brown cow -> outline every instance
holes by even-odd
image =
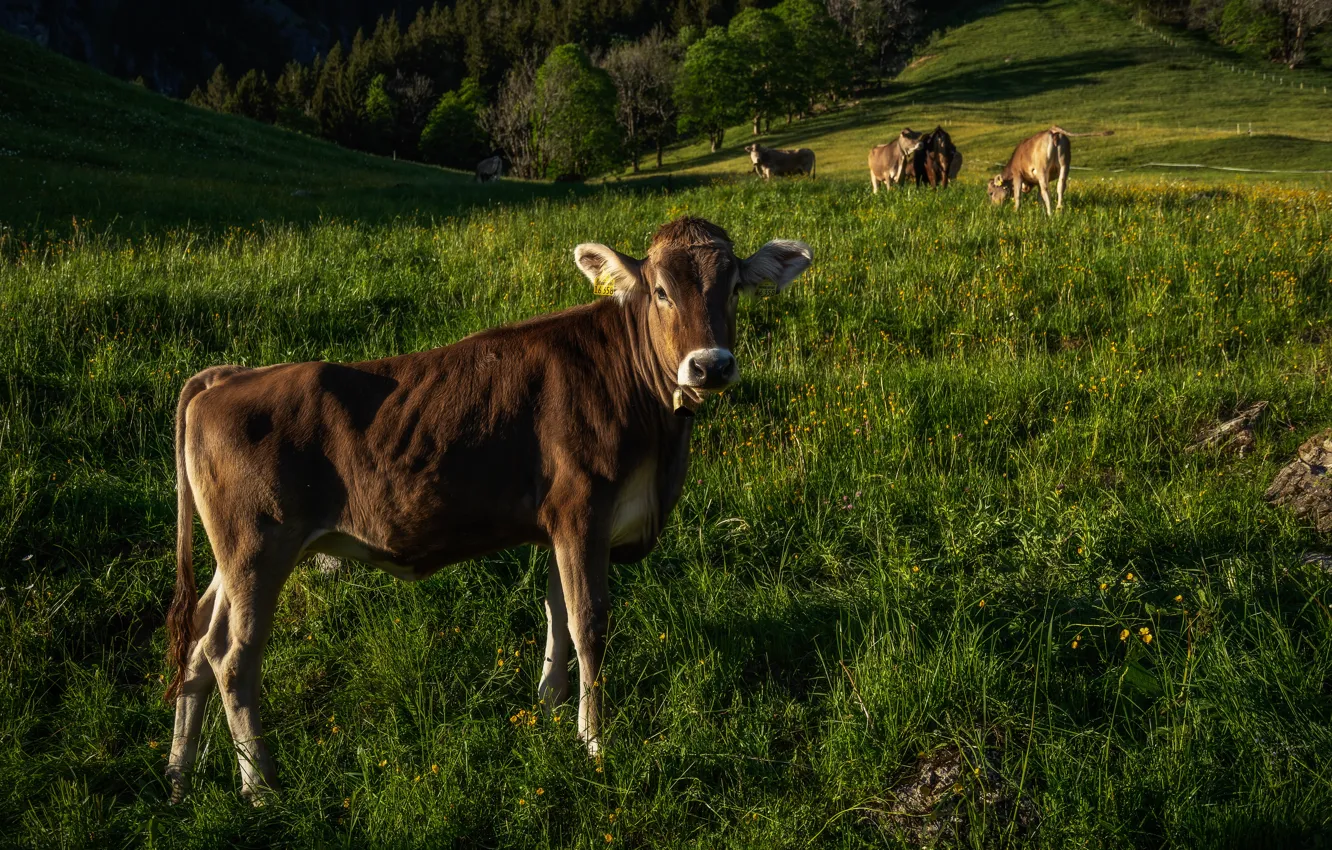
[[[1019,144],[1001,173],[992,178],[986,189],[992,203],[1001,204],[1011,195],[1014,201],[1015,210],[1019,209],[1022,192],[1028,187],[1038,185],[1047,216],[1052,214],[1048,189],[1049,181],[1056,180],[1057,197],[1056,210],[1062,210],[1064,193],[1067,185],[1068,171],[1071,165],[1071,136],[1112,136],[1113,131],[1071,134],[1056,125],[1024,140]]]
[[[258,711],[261,661],[282,585],[307,552],[357,559],[411,582],[450,564],[526,543],[554,549],[548,578],[546,659],[538,693],[549,710],[568,697],[570,647],[579,658],[579,735],[593,755],[599,751],[599,684],[608,624],[608,564],[640,560],[652,550],[685,483],[693,408],[739,378],[734,349],[737,297],[770,280],[781,291],[811,263],[810,249],[802,242],[774,241],[739,260],[724,229],[698,219],[682,218],[658,229],[643,261],[591,242],[574,248],[575,263],[596,285],[612,289],[614,297],[483,332],[441,348],[361,363],[308,362],[256,368],[217,366],[190,378],[179,397],[176,431],[178,498],[177,586],[168,621],[176,717],[167,773],[178,801],[188,789],[207,697],[217,683],[242,771],[243,794],[255,801],[275,783],[275,768],[263,739]],[[217,559],[212,583],[197,599],[192,564],[193,513],[197,510]]]
[[[887,184],[890,188],[900,184],[905,178],[907,169],[912,159],[923,145],[923,134],[906,128],[892,142],[874,147],[870,152],[868,160],[873,192],[877,194],[880,183]]]
[[[815,153],[807,148],[792,150],[783,150],[768,148],[758,143],[754,143],[743,148],[750,154],[752,167],[768,181],[773,175],[806,174],[815,176]]]
[[[924,154],[924,176],[932,187],[943,186],[945,189],[960,171],[962,164],[962,155],[954,145],[949,134],[940,125],[926,137],[921,149]]]

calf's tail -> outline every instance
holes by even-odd
[[[186,442],[187,410],[193,398],[219,381],[238,371],[241,367],[215,367],[195,375],[184,385],[178,401],[175,431],[175,453],[178,501],[177,536],[177,571],[174,597],[167,616],[168,647],[167,656],[173,674],[163,698],[169,704],[178,696],[188,663],[189,649],[194,638],[193,629],[198,598],[193,569],[192,548],[195,505],[186,465]]]

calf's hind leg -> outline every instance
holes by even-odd
[[[263,795],[277,786],[275,765],[264,741],[259,712],[262,655],[271,631],[279,594],[300,553],[300,544],[289,539],[261,539],[256,552],[247,556],[227,558],[218,565],[223,575],[224,600],[213,620],[205,648],[216,675],[242,777],[242,795],[258,805]],[[211,640],[216,629],[218,641]]]
[[[190,777],[196,757],[207,700],[215,685],[214,672],[202,647],[219,601],[220,574],[215,573],[213,580],[197,604],[192,632],[196,637],[189,649],[187,666],[180,673],[181,681],[177,698],[172,742],[166,775],[171,784],[170,803],[179,803],[189,791]]]

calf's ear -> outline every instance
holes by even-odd
[[[581,243],[574,248],[575,263],[591,282],[597,294],[614,294],[621,297],[642,286],[641,261],[620,253],[600,243]]]
[[[812,252],[805,242],[790,240],[775,240],[769,242],[748,258],[742,261],[739,287],[740,291],[750,294],[763,293],[766,284],[771,283],[774,292],[781,292],[797,277],[808,268],[812,260]]]

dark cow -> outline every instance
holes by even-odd
[[[482,160],[476,165],[476,181],[483,183],[498,179],[503,176],[503,160],[499,155],[495,155]]]
[[[811,250],[802,242],[773,241],[741,260],[724,230],[701,219],[683,218],[659,228],[643,261],[596,243],[578,244],[573,257],[583,274],[614,297],[479,333],[442,348],[360,363],[307,362],[256,368],[219,365],[188,380],[179,399],[176,427],[178,507],[177,585],[167,623],[176,715],[168,772],[174,801],[186,794],[209,693],[218,686],[241,769],[243,794],[256,802],[276,778],[259,719],[260,666],[281,590],[296,563],[311,552],[356,559],[413,582],[447,565],[525,543],[554,549],[548,579],[546,660],[538,693],[549,710],[568,697],[570,648],[579,658],[579,735],[593,755],[599,750],[599,689],[609,611],[608,564],[638,560],[651,552],[685,483],[693,408],[738,379],[736,316],[738,296],[770,280],[779,292],[810,265]],[[197,509],[217,562],[210,586],[197,598],[192,562],[193,515]]]

